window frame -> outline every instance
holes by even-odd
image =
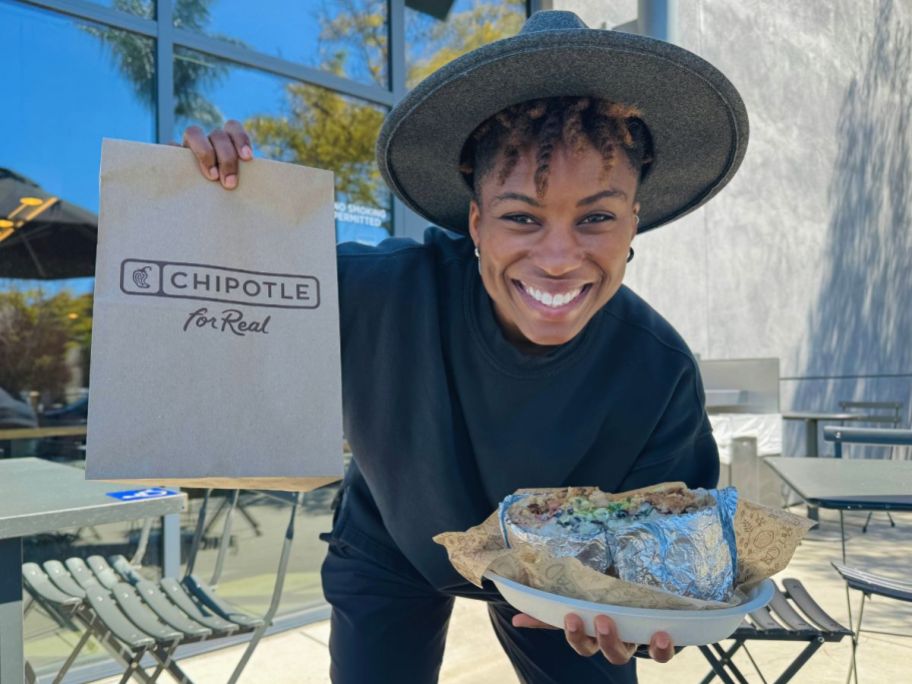
[[[156,41],[156,101],[155,114],[157,143],[172,142],[175,128],[174,114],[173,67],[176,47],[184,47],[235,63],[240,66],[253,68],[292,80],[315,85],[390,109],[406,95],[405,0],[387,0],[389,63],[387,67],[389,88],[360,82],[251,49],[229,44],[218,39],[173,26],[173,12],[175,0],[156,0],[155,20],[138,17],[86,0],[13,0],[20,4],[29,5],[150,37]],[[400,199],[392,194],[392,235],[422,238],[411,234],[406,225],[406,215],[411,212]],[[526,16],[551,6],[551,0],[526,0]]]

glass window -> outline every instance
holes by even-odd
[[[102,5],[120,11],[149,19],[155,19],[156,4],[156,0],[90,0],[90,2]]]
[[[388,21],[386,0],[262,0],[255,5],[245,0],[176,0],[173,15],[174,25],[255,50],[324,70],[354,80],[386,87],[388,82],[387,69]]]
[[[5,133],[0,153],[0,240],[12,239],[9,230],[26,230],[38,220],[43,201],[60,198],[51,210],[61,209],[61,214],[94,222],[98,209],[98,176],[103,136],[153,143],[155,136],[154,105],[154,42],[144,37],[5,0],[0,0],[0,42],[4,47],[4,57],[0,64],[0,81],[3,85],[3,105],[0,109],[0,129]],[[0,294],[16,299],[15,291],[26,292],[30,311],[52,297],[51,309],[67,308],[66,295],[84,295],[92,290],[92,278],[46,282],[0,279]],[[71,376],[62,389],[36,380],[30,369],[19,365],[20,377],[3,380],[18,386],[6,388],[19,398],[20,391],[29,391],[45,409],[78,398],[86,383],[81,362],[70,359]],[[79,307],[64,312],[82,324],[83,312]],[[46,368],[48,362],[37,358],[41,351],[34,345],[27,352],[36,355],[36,364]],[[40,250],[36,257],[45,264],[57,258]],[[61,240],[50,244],[68,245],[67,237],[61,233]],[[39,286],[46,293],[44,298],[32,292]],[[87,333],[79,347],[88,345]],[[59,331],[47,329],[51,338]]]
[[[263,615],[269,607],[280,558],[280,552],[290,514],[290,505],[261,493],[241,492],[231,523],[231,531],[222,572],[218,582],[218,595],[244,610],[256,615]],[[331,502],[339,487],[335,485],[305,493],[296,519],[293,546],[278,615],[293,613],[323,603],[320,567],[326,554],[326,544],[317,536],[332,529]],[[206,529],[194,567],[194,575],[207,582],[211,580],[216,565],[230,493],[223,490],[209,501]],[[190,511],[182,522],[184,533],[191,540],[204,490],[186,490],[191,498]]]
[[[4,137],[0,153],[0,222],[0,235],[16,224],[15,231],[28,228],[36,218],[21,220],[42,207],[32,201],[58,197],[67,205],[66,212],[93,219],[98,210],[98,178],[102,136],[149,142],[155,139],[154,102],[154,42],[147,38],[5,0],[0,0],[0,43],[5,47],[0,72],[3,91],[0,124]],[[16,365],[0,359],[6,403],[15,402],[15,413],[28,423],[38,411],[78,402],[86,386],[87,353],[91,322],[91,297],[86,295],[86,280],[71,289],[67,281],[43,281],[44,294],[32,290],[34,283],[7,280],[0,282],[0,305],[4,310],[6,331],[12,325],[17,335],[0,334],[3,352],[16,355]],[[80,634],[38,608],[31,610],[25,620],[26,658],[38,669],[58,670]],[[132,532],[128,523],[29,537],[23,543],[26,562],[68,557],[79,544],[93,544],[96,552],[107,553],[106,541],[127,539]],[[6,455],[40,455],[65,460],[82,457],[78,439],[52,439],[39,441],[22,440],[0,444]],[[93,642],[78,659],[77,666],[107,655]],[[55,416],[60,424],[85,422],[77,410]],[[14,344],[23,332],[30,335],[28,344]]]
[[[155,140],[154,99],[154,41],[138,35],[0,0],[0,43],[5,47],[2,61],[3,105],[0,109],[0,131],[5,132],[0,154],[0,166],[32,181],[44,191],[95,214],[98,208],[98,177],[102,136],[150,143]],[[17,207],[3,207],[0,211],[5,213]]]
[[[456,0],[449,9],[445,19],[437,18],[446,10],[447,0],[422,3],[428,6],[425,12],[406,6],[405,22],[406,30],[406,87],[410,89],[439,68],[457,57],[485,44],[514,35],[519,32],[526,18],[526,0],[506,0],[502,2],[493,2],[482,0]]]
[[[264,157],[333,171],[335,175],[337,239],[375,243],[390,233],[390,192],[383,182],[375,161],[375,141],[386,112],[383,108],[315,86],[284,79],[183,48],[176,48],[175,73],[175,116],[178,140],[187,126],[195,124],[208,131],[231,118],[241,121],[253,140],[256,154]]]

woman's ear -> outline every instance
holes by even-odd
[[[479,230],[478,225],[480,220],[481,212],[480,208],[475,199],[472,199],[470,203],[469,220],[469,233],[472,240],[477,247],[479,240]]]

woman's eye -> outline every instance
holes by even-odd
[[[595,223],[599,223],[614,220],[615,216],[608,214],[595,214],[586,217],[583,222]],[[589,221],[589,219],[594,219],[593,221]]]
[[[531,217],[524,215],[510,215],[503,217],[506,220],[511,221],[517,223],[521,225],[531,225],[535,222]]]

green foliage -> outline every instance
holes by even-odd
[[[333,7],[340,10],[331,19],[324,10],[317,16],[321,29],[318,40],[321,69],[340,76],[346,76],[345,65],[349,63],[348,54],[352,52],[358,53],[375,84],[387,87],[388,61],[388,34],[386,5],[385,0],[334,0]]]
[[[407,35],[414,36],[409,42],[408,69],[405,86],[412,88],[432,73],[459,56],[494,41],[515,35],[521,28],[525,18],[525,0],[508,0],[504,2],[494,2],[490,0],[477,0],[470,9],[457,13],[451,13],[446,22],[440,22],[417,12],[408,13],[410,21],[407,27]]]
[[[85,351],[84,358],[87,358],[91,329],[92,295],[84,295],[77,297],[65,291],[48,298],[39,290],[29,291],[13,291],[0,292],[0,386],[15,397],[22,390],[45,392],[53,396],[60,396],[71,375],[66,358],[67,350],[75,345]]]
[[[260,154],[276,159],[334,171],[336,191],[345,195],[348,202],[384,206],[386,189],[374,162],[374,146],[384,115],[383,111],[315,86],[294,83],[286,87],[289,116],[254,116],[245,121],[245,127],[260,148]]]
[[[110,49],[113,59],[131,85],[138,100],[152,110],[156,101],[156,65],[155,42],[149,38],[110,27],[87,24],[79,24],[82,30],[98,39]],[[173,76],[175,99],[175,113],[176,117],[191,118],[210,128],[220,126],[224,120],[222,114],[204,95],[206,88],[218,85],[228,75],[228,66],[216,60],[197,59],[188,55],[176,58],[173,63]],[[174,23],[176,27],[201,31],[209,21],[209,6],[213,0],[179,0],[174,7]],[[150,0],[114,0],[113,8],[148,19],[154,16]],[[214,35],[220,40],[242,46],[242,42],[226,36]]]
[[[347,201],[376,206],[386,205],[387,190],[375,163],[375,144],[385,113],[380,109],[315,86],[293,83],[286,86],[287,114],[280,116],[262,115],[248,118],[243,124],[266,157],[335,171],[336,192],[344,193]],[[505,4],[479,1],[471,9],[451,16],[447,22],[439,22],[414,11],[407,15],[413,19],[409,32],[412,42],[423,47],[422,55],[412,54],[407,62],[408,72],[406,80],[409,88],[440,67],[471,49],[518,32],[523,22],[524,0],[511,0]],[[376,83],[384,85],[388,60],[386,13],[385,4],[370,0],[339,0],[340,12],[331,18],[320,16],[322,69],[344,77],[348,53],[358,52]]]

